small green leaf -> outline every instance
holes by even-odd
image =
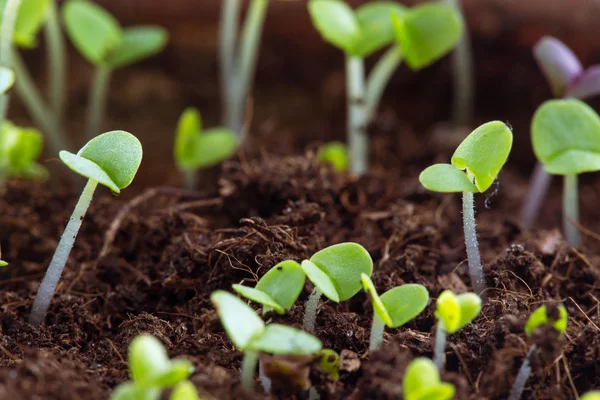
[[[297,329],[288,326],[277,324],[269,324],[260,335],[250,342],[250,347],[254,350],[270,354],[287,355],[301,355],[314,354],[320,351],[322,347],[321,341],[313,335]]]
[[[122,39],[119,45],[114,48],[114,49],[106,59],[106,65],[112,68],[120,68],[140,61],[160,52],[165,46],[168,39],[168,35],[166,30],[160,27],[152,26],[136,26],[123,29]]]
[[[7,160],[8,174],[14,176],[20,176],[25,175],[30,169],[41,153],[43,145],[43,136],[37,129],[20,127],[13,124],[9,121],[5,121],[0,132],[0,160]]]
[[[332,141],[334,142],[329,142],[323,145],[320,149],[317,157],[320,162],[332,164],[334,170],[340,172],[346,171],[348,168],[349,160],[349,156],[348,149],[346,145],[342,143],[337,141]]]
[[[361,33],[360,38],[357,42],[354,54],[366,57],[385,46],[389,45],[394,39],[394,29],[392,24],[391,15],[394,13],[402,13],[407,9],[400,4],[390,1],[373,1],[359,7],[355,12],[356,18],[359,24]]]
[[[121,28],[117,20],[108,12],[100,6],[92,2],[85,0],[68,0],[62,9],[63,18],[66,30],[71,40],[80,53],[91,63],[97,66],[103,65],[110,53],[120,45],[123,35]]]
[[[286,310],[274,299],[268,294],[263,291],[253,288],[237,284],[232,285],[233,290],[240,294],[246,298],[262,305],[265,309],[269,310],[270,309],[275,310],[279,314],[284,314]]]
[[[356,43],[360,40],[361,32],[358,21],[351,7],[341,0],[311,0],[308,4],[308,9],[313,24],[326,41],[348,53],[353,53],[355,49]]]
[[[301,264],[302,269],[308,278],[319,290],[326,297],[335,302],[340,302],[340,298],[337,287],[327,273],[322,270],[319,266],[308,260],[304,260]]]
[[[187,360],[174,360],[169,362],[169,366],[167,370],[155,376],[149,383],[150,386],[154,386],[162,388],[169,388],[187,379],[193,371],[193,367],[191,362]]]
[[[15,80],[15,76],[13,70],[9,68],[0,66],[0,95],[4,95],[13,85]]]
[[[371,297],[371,301],[374,311],[381,320],[389,327],[393,324],[392,319],[380,297],[379,296],[373,283],[369,276],[363,273],[361,275],[361,280],[364,290],[368,292],[370,297]]]
[[[5,267],[9,265],[6,261],[0,260],[0,267]]]
[[[143,153],[141,144],[135,136],[125,131],[110,131],[91,139],[76,155],[63,150],[59,154],[61,160],[74,171],[85,177],[95,180],[108,187],[114,192],[118,194],[120,190],[126,188],[133,180],[141,162]]]
[[[468,135],[466,139],[460,144],[454,153],[451,161],[453,165],[460,169],[466,170],[468,177],[474,179],[474,183],[480,192],[487,190],[492,184],[508,158],[512,145],[512,132],[507,125],[499,121],[491,121],[480,126]]]
[[[469,323],[478,315],[481,310],[481,298],[473,293],[465,293],[458,295],[449,290],[445,290],[439,295],[437,302],[435,315],[443,324],[445,330],[449,333],[454,333],[461,329]]]
[[[553,100],[547,101],[540,106],[535,113],[531,124],[533,150],[536,156],[548,173],[560,175],[569,175],[600,170],[600,118],[594,110],[582,101],[575,99],[568,99],[564,100]]]
[[[147,388],[143,386],[137,384],[133,382],[126,382],[119,385],[113,392],[110,397],[110,400],[159,400],[161,391],[156,388]]]
[[[265,325],[261,318],[246,304],[235,296],[225,291],[218,290],[211,294],[211,300],[217,309],[218,314],[222,324],[230,339],[235,346],[244,351],[249,348],[251,342],[257,337],[261,336],[265,329]]]
[[[584,394],[580,397],[580,400],[600,400],[600,391],[591,391]]]
[[[130,376],[132,380],[143,385],[151,383],[156,377],[169,370],[170,361],[162,344],[158,339],[150,335],[141,335],[134,338],[129,347],[129,362]]]
[[[355,295],[362,288],[361,275],[364,272],[367,276],[371,276],[373,265],[372,259],[366,249],[358,243],[347,242],[330,246],[314,254],[309,260],[314,264],[329,277],[334,286],[339,297],[339,301],[344,301]],[[307,274],[311,280],[310,276],[307,272]]]
[[[406,370],[403,381],[403,392],[405,400],[450,400],[454,395],[455,389],[452,384],[441,382],[438,369],[432,361],[426,358],[417,358],[410,363]]]
[[[174,387],[172,392],[168,400],[200,400],[197,391],[195,387],[191,382],[186,380],[178,384]]]
[[[554,320],[550,319],[547,307],[543,305],[536,309],[530,316],[525,326],[525,332],[529,337],[541,324],[549,324],[562,335],[566,332],[568,317],[566,309],[562,304],[557,305],[558,314],[558,318]]]
[[[391,14],[396,38],[401,48],[408,66],[414,70],[423,68],[433,63],[454,48],[459,41],[463,33],[463,22],[460,14],[454,6],[438,3],[429,3],[413,7],[405,12]]]
[[[419,176],[420,183],[428,190],[438,192],[477,192],[479,191],[475,185],[470,182],[465,172],[450,164],[435,164],[423,170]]]
[[[338,353],[331,349],[323,349],[319,352],[320,360],[318,366],[319,369],[328,374],[330,378],[337,381],[339,378],[339,371],[340,357]]]
[[[49,4],[49,0],[22,0],[17,14],[17,18],[15,22],[13,41],[18,46],[26,48],[31,48],[37,46],[37,41],[36,36],[46,19]],[[5,0],[0,3],[4,3],[7,1]]]
[[[290,309],[296,301],[304,286],[306,276],[300,265],[296,262],[292,260],[287,260],[277,264],[268,271],[259,281],[255,288],[266,293],[278,303],[282,307],[286,310]]]
[[[406,284],[390,289],[381,295],[381,301],[384,305],[392,320],[388,326],[391,328],[397,328],[402,326],[413,319],[423,311],[427,305],[429,300],[429,295],[427,289],[423,286],[419,284]]]

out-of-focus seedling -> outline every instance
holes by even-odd
[[[9,265],[6,261],[0,260],[0,267],[5,267]]]
[[[444,355],[446,343],[446,337],[447,333],[451,334],[457,332],[477,317],[481,310],[481,299],[476,293],[465,293],[457,295],[449,290],[445,290],[440,295],[437,301],[435,315],[438,321],[434,351],[434,361],[439,370],[442,370],[444,366]]]
[[[77,203],[53,256],[49,266],[40,286],[29,317],[29,321],[34,327],[44,321],[51,300],[79,230],[96,188],[98,184],[104,185],[117,194],[132,183],[142,159],[142,146],[138,139],[130,133],[123,131],[112,131],[100,135],[89,141],[76,155],[66,151],[61,151],[59,155],[62,161],[72,170],[88,179],[87,183]]]
[[[12,44],[18,12],[19,8],[21,4],[21,0],[3,0],[0,5],[2,11],[1,15],[0,36],[0,65],[4,68],[12,68],[12,52],[13,54]],[[1,127],[6,117],[8,102],[8,96],[3,93],[0,97],[0,125]]]
[[[431,360],[424,358],[417,358],[410,363],[407,368],[403,380],[403,394],[405,400],[449,400],[454,396],[455,388],[452,384],[441,381],[439,371]]]
[[[174,146],[174,156],[177,166],[184,175],[185,186],[189,189],[195,189],[196,185],[196,170],[215,165],[229,158],[235,153],[237,145],[237,137],[231,130],[221,127],[203,130],[201,115],[197,109],[193,108],[189,108],[184,111],[180,117],[177,127]]]
[[[253,288],[237,284],[232,285],[234,290],[243,296],[262,305],[263,307],[263,315],[272,310],[279,314],[283,314],[289,310],[296,301],[304,286],[306,275],[298,263],[291,260],[286,260],[274,266],[258,281],[257,285]]]
[[[245,390],[249,392],[254,391],[254,378],[259,352],[280,355],[310,355],[318,353],[321,349],[321,343],[319,339],[307,333],[288,326],[277,324],[266,325],[258,315],[247,305],[235,296],[225,291],[216,291],[211,294],[211,300],[215,306],[222,324],[230,339],[235,346],[244,352],[242,364],[242,384]]]
[[[533,147],[536,157],[543,164],[544,170],[552,175],[564,175],[563,192],[563,216],[564,232],[569,245],[576,247],[580,245],[580,235],[575,225],[579,220],[578,191],[578,174],[600,170],[600,117],[593,109],[578,99],[567,99],[565,100],[551,100],[544,103],[539,107],[534,115],[531,126]]]
[[[580,400],[600,400],[600,391],[589,391],[591,392],[587,392],[580,397]]]
[[[532,313],[525,326],[525,333],[529,338],[537,328],[544,324],[552,327],[562,336],[566,330],[568,317],[567,312],[564,306],[561,304],[550,309],[546,305],[541,306]],[[531,371],[531,364],[530,366],[531,357],[537,346],[534,343],[530,348],[519,370],[518,374],[512,387],[510,393],[508,400],[520,400],[526,383]]]
[[[9,68],[0,66],[0,95],[4,95],[13,85],[15,80],[14,72]]]
[[[423,311],[427,305],[429,300],[429,295],[426,288],[419,284],[407,284],[392,288],[379,296],[373,283],[369,276],[363,273],[361,279],[364,289],[369,293],[374,311],[370,337],[370,351],[376,350],[383,341],[383,335],[385,326],[392,328],[398,328],[402,326],[413,319]]]
[[[338,141],[333,141],[325,144],[320,148],[317,157],[320,162],[327,163],[331,164],[334,170],[338,172],[342,172],[348,169],[349,160],[348,149],[346,145]]]
[[[483,124],[473,131],[458,147],[452,157],[451,164],[436,164],[425,169],[419,176],[419,180],[424,187],[432,191],[441,192],[463,192],[463,220],[466,248],[470,274],[473,288],[477,294],[481,294],[485,288],[485,283],[478,246],[475,218],[474,198],[473,193],[486,191],[493,183],[507,159],[512,146],[512,132],[505,124],[499,121],[494,121]]]
[[[170,396],[168,400],[201,400],[195,387],[191,382],[186,380],[178,384],[174,387]]]
[[[36,162],[42,150],[43,144],[43,139],[41,133],[37,130],[33,128],[24,128],[16,126],[9,121],[5,121],[0,131],[0,190],[6,179],[12,177],[18,177],[30,179],[38,179],[43,180],[47,178],[48,174],[47,169]]]
[[[130,381],[120,384],[111,395],[110,400],[158,400],[163,389],[173,387],[185,381],[193,371],[193,366],[189,360],[170,360],[161,342],[153,336],[144,334],[136,337],[130,344],[128,357]]]
[[[338,353],[331,349],[322,349],[319,353],[319,357],[318,368],[329,375],[332,380],[339,380],[339,373],[340,357]]]
[[[87,135],[88,139],[97,135],[101,128],[111,74],[114,69],[121,68],[140,61],[161,51],[167,43],[168,36],[165,29],[155,26],[138,26],[122,28],[114,17],[102,7],[90,1],[84,0],[68,0],[61,11],[66,30],[72,42],[85,59],[96,67],[95,78],[90,88],[87,121]]]
[[[303,328],[309,332],[315,332],[316,315],[319,301],[322,295],[335,302],[344,301],[354,296],[362,288],[361,279],[361,274],[371,275],[373,267],[372,259],[366,249],[359,244],[348,242],[330,246],[316,253],[309,260],[305,260],[300,264],[308,278],[315,286],[306,303],[303,324]]]

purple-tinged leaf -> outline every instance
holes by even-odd
[[[577,78],[583,72],[583,68],[579,60],[573,52],[563,43],[554,37],[544,36],[535,45],[533,51],[534,56],[544,74],[549,82],[555,97],[563,97],[568,87],[570,82]]]
[[[564,97],[576,98],[579,99],[585,99],[600,94],[600,65],[595,65],[585,70],[585,72],[577,77],[571,82],[569,84]]]

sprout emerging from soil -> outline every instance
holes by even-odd
[[[566,330],[567,326],[567,312],[564,306],[561,304],[551,309],[544,305],[534,311],[529,318],[525,326],[525,333],[529,338],[538,327],[545,324],[549,325],[553,328],[562,336]],[[520,368],[510,393],[508,400],[518,400],[520,399],[531,370],[530,360],[532,355],[536,348],[534,343],[530,348]]]
[[[512,132],[505,124],[499,121],[492,121],[482,125],[472,132],[458,147],[452,157],[451,164],[436,164],[425,169],[419,176],[419,180],[424,187],[432,191],[441,192],[463,192],[463,220],[466,248],[470,274],[473,288],[476,293],[480,295],[485,288],[485,283],[478,246],[475,218],[474,199],[473,192],[485,192],[493,183],[507,159],[512,146]]]
[[[322,349],[319,353],[319,361],[318,368],[329,375],[330,378],[334,380],[339,380],[339,373],[340,357],[338,353],[331,349]]]
[[[361,290],[361,274],[370,276],[373,268],[373,262],[368,252],[360,244],[348,242],[330,246],[316,253],[309,260],[305,260],[300,264],[308,278],[315,286],[306,303],[303,324],[303,328],[309,332],[315,332],[316,314],[319,301],[322,295],[335,302],[348,300]]]
[[[53,256],[45,276],[38,290],[28,321],[35,327],[44,321],[51,300],[79,230],[96,188],[98,184],[104,185],[116,194],[131,184],[142,160],[142,146],[138,139],[130,133],[123,131],[112,131],[100,135],[89,141],[76,155],[66,151],[61,151],[59,155],[62,161],[72,170],[88,179],[87,183],[77,203]]]
[[[426,288],[419,284],[408,284],[392,288],[379,296],[370,277],[363,273],[360,277],[365,291],[369,293],[374,310],[370,338],[370,343],[369,350],[373,351],[377,349],[383,341],[383,335],[385,326],[392,328],[398,328],[402,326],[413,319],[423,311],[427,305],[429,300],[429,295]]]
[[[195,189],[196,185],[196,170],[216,165],[229,158],[235,153],[237,145],[237,136],[229,129],[220,127],[204,130],[202,128],[202,121],[200,112],[194,108],[187,108],[182,114],[179,120],[175,137],[174,150],[174,157],[179,170],[183,172],[184,176],[185,186],[189,189]]]
[[[230,339],[235,346],[244,352],[242,364],[242,384],[245,390],[251,393],[254,389],[254,378],[259,352],[280,355],[310,355],[318,353],[321,349],[321,343],[319,339],[307,333],[288,326],[277,324],[266,325],[258,315],[247,305],[241,300],[226,291],[216,291],[211,294],[211,300],[215,306],[222,324]]]
[[[572,99],[565,100],[551,100],[544,103],[540,106],[534,115],[531,128],[533,149],[537,158],[543,165],[545,171],[551,174],[564,176],[563,191],[563,218],[564,232],[568,242],[573,247],[578,247],[580,243],[580,235],[575,225],[579,220],[578,191],[578,174],[600,170],[600,118],[594,110],[580,100]]]
[[[405,400],[449,400],[454,396],[455,388],[452,384],[441,381],[439,371],[431,360],[424,358],[417,358],[410,363],[407,368],[403,380],[403,394]]]
[[[323,163],[327,163],[331,164],[334,170],[338,172],[342,172],[348,169],[349,162],[349,158],[348,149],[346,145],[338,141],[333,141],[325,144],[319,149],[319,152],[317,157],[319,161]]]
[[[47,170],[42,166],[36,162],[42,150],[43,144],[43,139],[41,133],[37,130],[33,128],[24,128],[16,126],[9,121],[5,121],[0,131],[0,191],[2,188],[5,180],[10,177],[19,177],[31,179],[46,179],[48,175]]]
[[[438,369],[442,370],[444,366],[444,356],[446,341],[446,333],[455,333],[471,322],[478,316],[481,310],[481,299],[476,293],[465,293],[457,295],[449,290],[445,290],[440,295],[437,301],[435,315],[438,321],[434,351],[434,362]]]
[[[87,138],[89,139],[97,135],[100,131],[103,118],[110,79],[113,70],[138,62],[159,52],[165,47],[168,37],[166,30],[156,26],[138,26],[122,28],[114,17],[102,7],[92,2],[85,0],[68,0],[61,11],[66,30],[73,44],[86,60],[96,67],[95,77],[90,89],[87,122]]]
[[[259,281],[254,289],[246,286],[235,284],[232,286],[234,290],[243,296],[262,305],[263,307],[263,315],[272,310],[279,314],[283,314],[289,310],[296,301],[304,286],[306,275],[298,263],[292,260],[288,260],[280,263],[271,268]]]
[[[129,353],[128,357],[130,381],[120,384],[111,395],[110,400],[160,399],[161,390],[173,387],[185,381],[193,371],[193,366],[189,360],[170,360],[161,342],[152,335],[140,335],[133,339],[129,347]]]

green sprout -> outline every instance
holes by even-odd
[[[15,80],[15,76],[13,71],[9,68],[0,66],[0,95],[4,95],[13,85]]]
[[[181,382],[174,387],[168,400],[201,400],[195,387],[190,381],[186,380]]]
[[[9,265],[6,261],[0,260],[0,267],[5,267]]]
[[[130,381],[120,384],[111,395],[110,400],[159,400],[162,389],[171,388],[187,380],[194,368],[189,360],[170,360],[165,349],[160,341],[153,336],[145,334],[134,338],[129,347],[129,353],[128,357]]]
[[[337,141],[333,141],[325,144],[320,148],[317,157],[319,161],[323,163],[327,163],[331,164],[334,170],[338,172],[342,172],[348,169],[349,160],[348,149],[346,145],[341,142]]]
[[[307,333],[288,326],[273,323],[266,325],[258,315],[247,305],[235,296],[227,292],[218,290],[211,294],[211,301],[215,306],[222,324],[230,339],[235,346],[244,352],[242,364],[242,385],[247,392],[252,392],[254,388],[254,378],[259,352],[280,355],[309,355],[318,353],[321,349],[321,343],[319,339]]]
[[[371,275],[373,267],[372,259],[366,249],[357,243],[348,242],[330,246],[316,253],[309,260],[305,260],[300,264],[308,278],[313,283],[314,288],[306,303],[303,324],[303,328],[309,332],[315,332],[316,315],[319,301],[322,295],[337,303],[349,299],[359,292],[362,286],[361,279],[361,274]]]
[[[291,260],[286,260],[272,267],[258,282],[255,288],[234,284],[233,289],[243,296],[262,305],[264,314],[274,309],[278,314],[283,314],[291,308],[296,301],[304,286],[306,275],[298,263]]]
[[[33,128],[24,128],[16,126],[9,121],[5,121],[0,131],[0,188],[2,188],[5,180],[10,177],[19,177],[24,178],[45,180],[48,176],[47,169],[36,162],[42,150],[43,144],[43,139],[41,133],[37,130]]]
[[[575,99],[545,101],[536,111],[533,118],[531,127],[532,133],[532,142],[535,155],[542,164],[545,171],[551,174],[564,176],[563,189],[563,225],[566,238],[571,247],[579,247],[581,240],[576,225],[579,220],[578,189],[578,174],[600,170],[600,118],[594,110],[582,101]]]
[[[424,358],[416,358],[407,367],[403,380],[403,394],[405,400],[449,400],[455,395],[455,389],[454,385],[441,381],[439,371],[431,360]]]
[[[437,301],[435,315],[438,320],[434,352],[435,357],[434,361],[439,370],[442,370],[444,365],[444,355],[446,343],[446,333],[455,333],[464,327],[480,314],[482,301],[480,297],[474,293],[465,293],[457,295],[449,290],[445,290],[440,295]]]
[[[542,325],[547,325],[551,327],[563,336],[566,330],[568,316],[565,308],[562,304],[550,308],[543,304],[531,314],[525,326],[525,334],[530,337],[536,329]],[[507,400],[519,400],[521,397],[528,378],[531,372],[531,356],[537,347],[534,343],[530,348],[520,368]]]
[[[187,108],[182,114],[178,122],[174,146],[174,157],[179,170],[183,172],[184,176],[185,186],[189,189],[194,189],[196,185],[196,170],[218,164],[232,156],[235,153],[237,145],[237,136],[230,130],[226,128],[220,127],[204,130],[202,130],[202,121],[201,116],[198,110],[194,108]]]
[[[90,1],[84,0],[68,0],[62,10],[63,18],[67,33],[75,46],[85,59],[96,67],[95,77],[90,89],[87,122],[87,135],[88,139],[97,135],[101,128],[111,74],[113,70],[133,64],[160,52],[165,46],[168,39],[167,32],[162,28],[155,26],[138,26],[122,28],[114,17],[102,7]]]
[[[142,146],[138,139],[130,133],[123,131],[111,131],[100,135],[89,141],[76,155],[66,151],[61,151],[59,155],[62,161],[72,170],[88,179],[87,183],[76,205],[53,256],[47,271],[38,290],[28,321],[35,327],[44,321],[51,300],[79,230],[96,188],[98,184],[104,185],[116,194],[131,184],[142,160]]]
[[[361,279],[364,289],[369,293],[373,307],[374,312],[370,337],[370,351],[376,350],[383,341],[383,335],[385,326],[392,328],[398,328],[402,326],[413,319],[423,311],[429,302],[429,295],[426,288],[419,284],[407,284],[395,287],[387,291],[379,296],[373,283],[369,276],[363,273]]]
[[[485,283],[478,246],[475,218],[474,199],[473,192],[485,192],[493,183],[507,159],[512,145],[512,132],[505,124],[499,121],[492,121],[482,125],[469,134],[465,140],[459,145],[452,157],[451,164],[436,164],[425,169],[419,176],[419,180],[423,186],[429,190],[437,192],[463,192],[463,221],[466,249],[470,276],[474,290],[477,294],[481,294],[485,288]]]
[[[600,391],[591,391],[587,392],[580,397],[580,400],[600,400]]]
[[[331,349],[322,349],[319,353],[319,359],[318,368],[322,371],[328,374],[330,378],[336,381],[339,379],[339,370],[340,358],[339,354],[335,351]]]
[[[13,52],[12,45],[19,8],[21,4],[21,0],[4,0],[0,5],[2,11],[1,15],[0,36],[0,65],[4,68],[12,68],[12,54]],[[6,117],[8,105],[8,96],[3,93],[0,97],[0,125],[1,127]]]

